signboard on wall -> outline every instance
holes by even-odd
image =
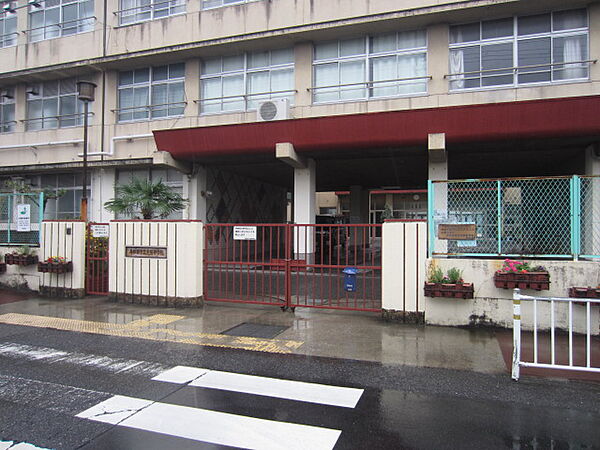
[[[92,224],[90,226],[92,237],[96,238],[100,238],[109,237],[109,225],[105,224]]]
[[[167,247],[139,246],[126,246],[125,251],[125,257],[151,258],[166,259],[167,257]]]
[[[257,226],[234,226],[233,232],[233,236],[234,240],[257,240]]]
[[[476,224],[439,224],[438,229],[438,239],[445,240],[475,240],[477,236]]]
[[[31,231],[30,215],[31,213],[29,204],[16,204],[17,214],[16,220],[17,224],[17,232],[27,232]]]

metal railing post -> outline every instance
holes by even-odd
[[[512,367],[512,379],[518,382],[520,374],[521,342],[521,306],[520,289],[515,288],[513,292],[513,344]]]
[[[498,180],[497,183],[497,251],[500,256],[502,253],[502,194],[501,190],[502,186],[501,184],[501,180]]]
[[[10,245],[11,241],[11,228],[12,208],[12,202],[13,194],[9,194],[8,197],[8,201],[7,222],[7,241]]]
[[[42,190],[39,194],[38,221],[39,226],[38,227],[38,244],[41,244],[42,230],[42,225],[44,214],[44,193]]]
[[[581,252],[581,203],[580,198],[581,180],[579,176],[573,176],[571,185],[572,191],[572,209],[571,213],[573,218],[572,223],[572,252],[575,261],[577,261]]]

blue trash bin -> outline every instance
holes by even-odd
[[[344,287],[345,291],[350,292],[356,292],[356,276],[358,272],[358,269],[351,267],[347,267],[343,270],[344,276]]]

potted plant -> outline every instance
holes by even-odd
[[[6,254],[4,259],[6,264],[13,265],[19,265],[24,266],[36,264],[38,261],[38,256],[31,252],[31,248],[27,246],[23,246],[18,249]]]
[[[66,258],[59,256],[53,256],[48,258],[42,262],[38,262],[38,271],[44,273],[55,273],[59,274],[63,273],[72,272],[73,268],[72,262],[66,260]]]
[[[443,271],[438,267],[431,266],[428,278],[424,285],[425,296],[430,297],[440,297],[453,298],[472,299],[474,296],[474,287],[473,283],[464,283],[462,276],[462,271],[454,267],[448,270],[447,275],[444,275]]]
[[[0,274],[5,273],[7,269],[7,267],[6,263],[2,261],[2,256],[0,253]]]
[[[574,298],[587,298],[600,299],[600,285],[595,288],[591,287],[573,287],[569,288],[569,297]],[[587,302],[573,302],[578,305],[586,306]],[[600,304],[596,303],[590,303],[591,306],[600,306]]]
[[[512,289],[517,288],[522,289],[545,290],[549,290],[550,280],[550,276],[547,270],[542,266],[538,266],[532,267],[529,262],[506,259],[501,269],[495,272],[494,277],[494,283],[497,288],[506,289]]]

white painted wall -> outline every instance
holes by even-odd
[[[68,290],[83,290],[85,287],[85,245],[86,223],[81,221],[49,221],[42,223],[42,228],[41,241],[39,255],[39,260],[42,261],[49,257],[56,256],[63,256],[69,261],[73,261],[73,272],[63,274],[45,273],[39,273],[40,279],[39,287],[67,289]]]
[[[427,256],[427,224],[423,222],[403,222],[387,221],[383,224],[382,247],[382,306],[384,310],[415,312],[425,312],[425,306],[423,286],[425,279],[425,271]]]
[[[464,282],[474,282],[475,299],[425,298],[425,320],[427,324],[454,326],[477,324],[495,325],[512,329],[513,320],[512,301],[513,290],[499,289],[494,286],[493,275],[502,265],[502,260],[461,259],[428,259],[428,265],[432,261],[445,272],[452,267],[456,267],[463,271]],[[600,262],[580,261],[554,261],[528,260],[534,265],[543,265],[550,273],[550,290],[546,291],[522,290],[521,294],[535,296],[568,297],[568,287],[578,286],[583,287],[600,285]],[[522,301],[522,328],[533,329],[533,307],[530,301]],[[574,305],[574,325],[577,332],[585,333],[585,307]],[[548,329],[550,322],[550,310],[549,303],[542,302],[538,303],[538,315],[541,319],[538,327]],[[556,325],[561,328],[566,328],[568,321],[567,305],[560,305],[556,310]],[[592,307],[591,330],[597,335],[600,331],[600,308]]]
[[[126,294],[144,296],[178,298],[197,298],[202,296],[203,288],[202,256],[203,250],[203,223],[196,221],[112,221],[110,225],[109,264],[109,293],[114,294]],[[124,256],[126,246],[151,246],[167,248],[167,259],[128,257]]]
[[[6,273],[0,274],[0,285],[7,286],[13,288],[27,288],[35,291],[39,290],[40,275],[37,271],[37,266],[35,265],[26,266],[12,265],[7,265]],[[0,249],[0,260],[4,263],[4,255],[5,255],[19,249],[21,246],[2,246]],[[31,247],[31,254],[40,255],[39,248]]]

